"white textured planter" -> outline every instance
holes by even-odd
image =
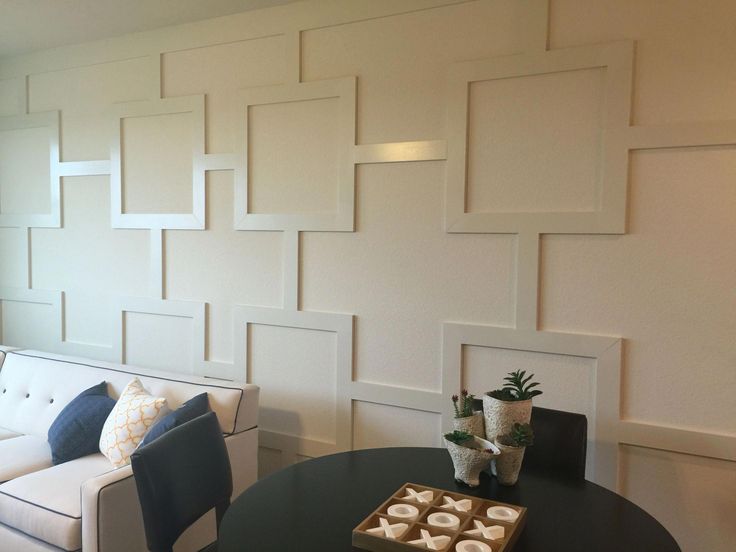
[[[471,487],[477,487],[480,483],[479,478],[481,471],[487,468],[492,460],[499,457],[500,451],[494,443],[478,437],[473,438],[462,445],[457,444],[445,439],[446,446],[452,459],[455,470],[455,479]],[[489,449],[492,450],[492,454],[484,451]]]
[[[499,484],[510,486],[516,484],[522,464],[526,447],[515,447],[503,445],[496,440],[495,444],[499,449],[501,453],[495,462],[496,470],[496,474]]]
[[[470,416],[453,419],[453,429],[456,431],[462,431],[481,438],[485,440],[484,416],[482,412],[475,412]]]
[[[512,428],[514,423],[526,424],[530,422],[531,418],[532,404],[532,399],[521,401],[502,401],[485,394],[483,397],[483,410],[485,421],[485,436],[487,440],[493,442],[498,435],[502,435],[508,433]]]

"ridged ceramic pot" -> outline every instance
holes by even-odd
[[[482,412],[475,412],[470,416],[453,419],[453,429],[457,431],[462,431],[481,438],[485,440],[484,416]]]
[[[474,437],[461,445],[445,439],[445,443],[452,459],[455,470],[455,479],[471,487],[477,487],[480,483],[479,478],[482,471],[487,469],[493,459],[499,458],[501,452],[494,443],[478,437]],[[490,449],[492,452],[485,452]]]
[[[500,456],[495,460],[496,474],[499,484],[509,486],[515,485],[518,480],[519,473],[521,468],[526,447],[514,447],[504,445],[495,439],[495,444],[501,452]]]
[[[498,435],[502,435],[508,433],[512,428],[514,423],[526,424],[530,422],[531,418],[532,404],[532,399],[521,401],[502,401],[485,394],[483,397],[483,410],[485,421],[485,438],[489,441],[493,442]]]

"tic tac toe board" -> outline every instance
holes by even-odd
[[[418,550],[440,550],[448,552],[510,552],[526,522],[526,508],[411,483],[406,483],[353,530],[352,541],[354,546],[373,552],[414,552]]]

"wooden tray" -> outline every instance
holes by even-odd
[[[421,539],[421,529],[427,530],[432,537],[443,535],[451,538],[441,550],[448,552],[455,552],[455,547],[458,542],[465,540],[479,541],[485,544],[494,552],[507,552],[511,551],[526,521],[526,508],[416,484],[406,483],[352,531],[352,545],[373,552],[415,552],[419,550],[433,550],[425,544],[412,544],[408,541]],[[428,524],[427,517],[436,512],[453,513],[460,521],[458,529],[447,529]],[[388,510],[394,504],[411,504],[420,511],[417,520],[404,519],[389,515]],[[495,506],[506,507],[518,513],[518,517],[513,521],[504,521],[487,517],[487,509]],[[380,533],[368,532],[369,528],[381,527],[381,519],[390,525],[404,523],[408,526],[406,530],[395,538],[389,538],[384,530]],[[467,531],[477,529],[476,521],[482,523],[484,527],[497,526],[503,527],[504,533],[502,538],[492,539],[480,534],[468,534]],[[451,501],[470,500],[470,508],[466,511],[457,511]],[[420,502],[408,489],[418,492],[430,491],[432,495],[430,500],[428,492],[423,497],[427,502]]]

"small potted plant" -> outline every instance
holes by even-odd
[[[475,397],[466,390],[462,390],[460,397],[453,395],[452,398],[454,412],[453,429],[457,431],[461,431],[483,438],[485,437],[484,420],[483,411],[473,412],[473,401]]]
[[[485,420],[485,435],[487,440],[492,441],[500,434],[505,434],[510,431],[514,423],[528,424],[531,420],[532,402],[533,397],[543,394],[541,390],[532,389],[540,384],[532,381],[534,374],[526,376],[526,371],[515,371],[508,374],[504,379],[505,383],[503,388],[488,392],[483,397],[483,408]]]
[[[463,431],[454,431],[444,435],[444,440],[455,467],[455,480],[470,487],[477,487],[479,483],[480,472],[488,468],[492,460],[499,457],[501,450],[493,443],[482,438]]]
[[[500,457],[496,459],[496,475],[501,485],[513,485],[517,482],[519,474],[521,468],[526,447],[533,444],[534,435],[531,426],[527,424],[514,423],[510,431],[507,433],[496,437],[495,443],[501,453]]]

